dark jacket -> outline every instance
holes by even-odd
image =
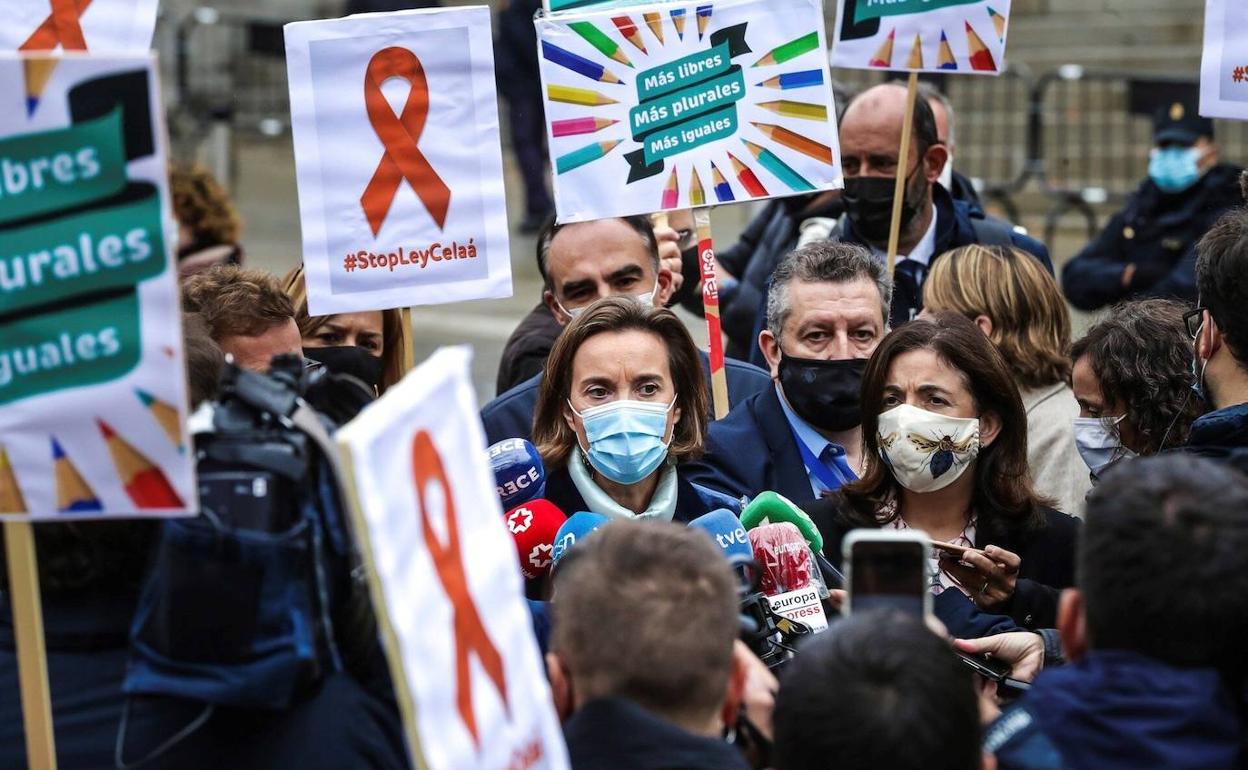
[[[1212,168],[1189,190],[1174,194],[1165,193],[1150,179],[1146,179],[1131,196],[1122,210],[1114,214],[1103,231],[1064,267],[1061,278],[1063,291],[1073,306],[1084,310],[1094,310],[1119,301],[1145,296],[1175,297],[1191,301],[1196,299],[1195,274],[1195,244],[1226,211],[1243,203],[1238,181],[1242,168],[1222,163]],[[1126,265],[1137,265],[1129,286],[1123,286],[1122,278]]]
[[[704,514],[723,506],[722,502],[702,493],[686,478],[682,468],[677,466],[677,495],[673,522],[687,523]],[[577,512],[591,510],[574,484],[566,466],[553,471],[548,471],[544,496],[568,517]]]
[[[540,303],[521,320],[506,342],[500,359],[496,383],[496,395],[500,395],[528,379],[541,374],[555,341],[563,328],[544,304]]]
[[[699,460],[688,463],[685,467],[686,476],[694,482],[737,499],[756,496],[764,490],[775,491],[797,504],[812,502],[815,498],[795,437],[784,413],[774,385],[759,392],[738,403],[724,419],[712,422],[708,428],[706,454]]]
[[[1150,768],[1173,770],[1233,770],[1240,767],[1242,726],[1234,701],[1216,673],[1210,669],[1180,669],[1128,651],[1094,651],[1078,662],[1042,672],[1028,693],[989,727],[985,735],[985,750],[996,755],[999,770],[1139,770]]]
[[[629,701],[617,698],[605,698],[590,701],[577,710],[566,724],[564,730],[572,770],[749,770],[749,765],[739,751],[722,740],[693,735]]]
[[[1248,475],[1248,404],[1239,404],[1210,412],[1196,419],[1192,424],[1184,451],[1227,464]]]
[[[1057,600],[1060,589],[1074,586],[1075,546],[1080,524],[1078,519],[1046,507],[1042,509],[1044,516],[1044,525],[1035,529],[1009,526],[999,517],[979,515],[974,546],[979,549],[993,544],[1016,554],[1022,559],[1014,596],[1004,610],[1018,625],[1031,629],[1054,627],[1056,623]],[[842,495],[834,494],[802,506],[814,521],[824,538],[824,552],[828,559],[839,568],[841,561],[841,543],[845,535],[856,526],[846,514],[846,504]]]
[[[492,400],[481,409],[481,416],[489,444],[508,438],[531,438],[533,420],[538,398],[538,392],[542,375],[539,373]],[[727,358],[725,368],[730,406],[755,393],[770,386],[771,380],[767,372],[748,364]],[[704,379],[708,394],[710,389],[709,363],[705,351],[699,351],[703,368]]]

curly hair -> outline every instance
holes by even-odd
[[[1072,347],[1071,357],[1075,362],[1086,356],[1103,394],[1111,395],[1125,406],[1125,421],[1139,438],[1138,454],[1155,455],[1166,448],[1185,445],[1191,423],[1204,412],[1204,401],[1191,389],[1192,342],[1186,333],[1182,317],[1188,306],[1173,300],[1148,299],[1122,303],[1112,308],[1108,316],[1096,324]]]
[[[230,336],[257,336],[295,317],[293,304],[274,276],[262,270],[244,269],[234,265],[220,265],[192,276],[182,284],[182,308],[184,312],[198,313],[207,326],[211,338],[218,343]]]
[[[171,166],[169,174],[171,197],[175,218],[193,234],[195,241],[210,245],[238,243],[241,229],[241,220],[228,195],[214,176],[201,164]]]

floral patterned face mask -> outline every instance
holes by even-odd
[[[878,439],[881,458],[890,468],[899,484],[913,492],[920,493],[937,491],[956,481],[979,453],[979,419],[951,417],[904,404],[879,415],[878,421]]]

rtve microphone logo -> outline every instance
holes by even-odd
[[[737,528],[731,532],[724,534],[716,534],[716,539],[721,549],[726,550],[735,544],[749,544],[748,536],[744,528]]]

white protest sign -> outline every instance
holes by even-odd
[[[1240,0],[1206,0],[1204,47],[1202,56],[1200,114],[1204,116],[1248,120],[1248,4]]]
[[[370,583],[415,764],[436,770],[545,768],[561,770],[569,765],[524,598],[513,542],[507,532],[486,453],[486,445],[469,376],[469,348],[442,348],[336,434],[353,479],[355,527],[368,563]]]
[[[512,288],[489,10],[485,6],[359,15],[340,19],[286,24],[285,34],[304,261],[311,314],[321,315],[510,296]]]
[[[157,0],[0,0],[0,51],[34,51],[41,50],[107,52],[143,52],[151,47],[157,13]]]
[[[0,355],[0,513],[49,518],[187,515],[194,509],[193,459],[184,434],[186,403],[178,291],[172,246],[176,239],[169,202],[163,112],[153,55],[0,54]],[[37,109],[28,107],[37,92]]]
[[[832,65],[836,67],[896,71],[995,75],[1004,70],[1006,40],[1012,0],[839,0]]]

